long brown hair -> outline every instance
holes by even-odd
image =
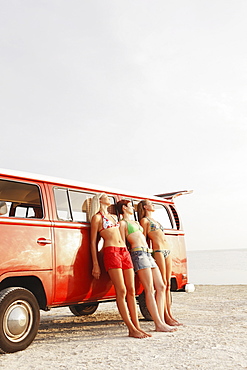
[[[117,209],[119,214],[123,215],[123,206],[127,206],[126,207],[129,205],[127,204],[132,202],[129,200],[123,199],[117,202]]]
[[[146,211],[144,207],[146,204],[147,206],[147,200],[143,200],[139,202],[137,206],[138,218],[139,223],[143,217],[144,219],[146,212]]]

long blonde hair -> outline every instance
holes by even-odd
[[[91,198],[91,202],[89,216],[89,221],[91,222],[93,216],[99,212],[100,208],[100,200],[101,196],[105,193],[101,193],[97,194],[93,197]]]
[[[146,212],[146,211],[144,207],[147,203],[147,200],[143,200],[139,202],[137,206],[138,218],[139,223],[143,217],[144,219]]]

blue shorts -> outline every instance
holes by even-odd
[[[157,265],[154,259],[151,254],[144,249],[141,251],[132,251],[130,252],[132,261],[133,263],[135,273],[136,272],[139,270],[147,268],[156,268],[157,266]]]

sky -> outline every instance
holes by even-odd
[[[130,0],[0,0],[0,122],[1,126],[0,167],[15,170],[66,178],[150,195],[181,190],[193,190],[193,194],[177,197],[176,204],[185,228],[187,250],[234,249],[247,248],[246,223],[247,198],[246,194],[247,126],[247,2],[243,0]]]

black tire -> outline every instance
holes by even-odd
[[[0,353],[11,353],[23,350],[31,344],[37,333],[40,320],[40,314],[38,302],[33,294],[29,291],[23,288],[17,287],[5,288],[0,293]]]
[[[146,305],[145,296],[145,292],[143,291],[138,297],[138,299],[140,310],[142,314],[145,319],[145,320],[149,321],[153,321],[153,320]]]
[[[171,286],[170,291],[177,291],[178,290],[178,286],[176,278],[171,278]]]
[[[80,316],[89,315],[93,314],[97,309],[99,304],[97,303],[93,304],[81,304],[69,306],[70,311],[76,316]]]

